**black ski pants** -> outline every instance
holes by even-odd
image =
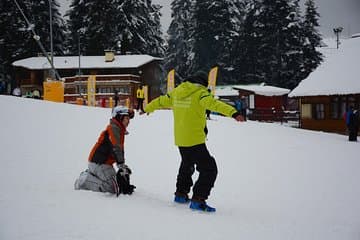
[[[195,166],[198,173],[199,171],[199,176],[193,188],[193,199],[199,199],[206,200],[210,194],[211,189],[214,185],[217,175],[217,166],[215,160],[209,153],[207,149],[205,144],[202,144],[189,147],[178,147],[182,158],[177,178],[176,188],[178,193],[188,194],[190,190],[193,185],[192,176],[195,170]]]
[[[137,102],[138,104],[136,109],[139,110],[139,109],[143,112],[144,112],[143,105],[143,103],[144,99],[142,98],[137,98]]]
[[[356,126],[349,126],[349,141],[357,141],[358,129]]]

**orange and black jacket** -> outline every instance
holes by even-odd
[[[91,151],[89,157],[88,161],[100,164],[106,164],[111,165],[116,162],[116,163],[120,164],[124,163],[124,138],[126,133],[126,129],[121,122],[114,118],[112,118],[109,125],[106,128],[101,134],[97,142]]]

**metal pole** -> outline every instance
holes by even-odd
[[[53,67],[54,60],[53,55],[54,55],[53,52],[53,34],[52,13],[52,0],[49,0],[49,8],[50,24],[50,45],[51,57],[51,61]],[[51,78],[54,78],[54,69],[52,68],[50,74]]]
[[[29,30],[31,30],[33,34],[33,37],[36,41],[45,57],[46,57],[52,68],[55,74],[57,79],[60,80],[61,78],[59,74],[55,68],[54,67],[53,63],[50,59],[45,49],[40,41],[40,38],[36,33],[33,26],[32,25],[24,13],[16,0],[14,0],[15,3],[17,7],[21,13],[23,17],[28,25]]]
[[[81,56],[80,58],[81,54],[80,41],[80,30],[78,30],[78,74],[80,77],[81,73]]]
[[[340,42],[339,36],[343,29],[342,27],[336,27],[338,28],[334,28],[333,30],[336,35],[336,39],[337,49],[339,48]]]

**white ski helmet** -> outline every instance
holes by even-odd
[[[112,117],[114,118],[118,116],[128,116],[132,119],[134,116],[134,112],[133,110],[128,108],[124,106],[115,106],[117,107],[113,108],[112,113]]]

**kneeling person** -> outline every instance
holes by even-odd
[[[120,193],[129,194],[133,193],[135,186],[130,184],[130,179],[131,169],[125,164],[124,153],[124,143],[125,137],[128,133],[126,129],[130,121],[134,116],[134,110],[121,106],[116,106],[112,112],[112,117],[109,124],[106,128],[100,135],[97,142],[90,152],[89,158],[88,169],[80,174],[79,178],[75,181],[75,189],[77,190],[81,189],[102,192],[107,192],[115,194],[118,196]],[[115,162],[119,170],[117,173],[113,165]]]

